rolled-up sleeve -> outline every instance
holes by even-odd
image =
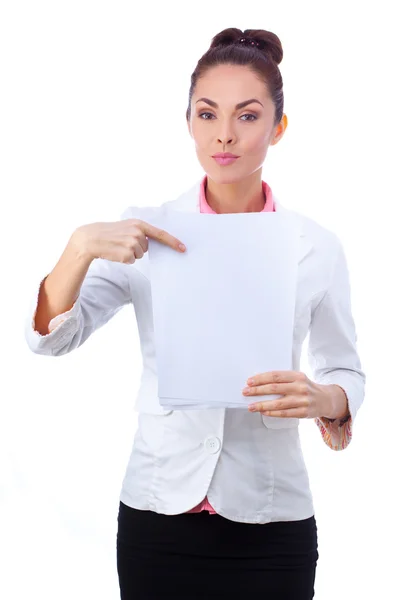
[[[364,398],[365,388],[365,375],[362,369],[357,349],[357,336],[351,308],[351,292],[347,262],[341,242],[335,236],[337,252],[332,265],[330,282],[322,298],[315,308],[312,315],[309,338],[308,357],[315,382],[322,384],[335,384],[341,387],[347,396],[349,411],[349,416],[343,419],[316,418],[315,421],[321,432],[324,441],[332,450],[342,450],[348,446],[352,438],[354,421]]]

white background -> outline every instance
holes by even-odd
[[[353,309],[363,367],[367,374],[367,395],[355,423],[353,441],[344,452],[334,452],[325,445],[314,422],[302,420],[300,430],[315,503],[320,552],[316,580],[316,599],[395,598],[397,588],[399,521],[398,515],[399,329],[398,257],[400,253],[397,221],[399,188],[395,170],[399,163],[398,25],[395,16],[396,2],[268,2],[170,2],[4,0],[0,9],[1,194],[2,344],[0,442],[0,596],[6,600],[33,598],[67,600],[119,599],[115,544],[119,493],[136,426],[133,406],[140,376],[141,360],[133,308],[126,308],[76,352],[57,359],[31,354],[22,335],[30,301],[41,278],[53,267],[74,228],[86,222],[117,219],[127,205],[157,205],[180,194],[203,175],[184,121],[191,74],[215,34],[227,27],[268,29],[279,35],[285,52],[281,67],[289,126],[281,142],[269,150],[262,175],[286,207],[305,213],[337,232],[344,245],[351,274]]]

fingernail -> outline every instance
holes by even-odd
[[[246,395],[250,393],[250,389],[249,388],[245,388],[243,391],[243,395],[244,394]]]
[[[251,405],[248,407],[249,411],[254,412],[256,411],[256,407],[255,405]]]
[[[252,385],[254,384],[254,380],[252,379],[248,379],[247,382],[248,385]]]
[[[186,250],[186,246],[183,244],[179,244],[179,249],[183,251],[184,251]]]

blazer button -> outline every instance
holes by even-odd
[[[204,442],[204,446],[207,452],[211,454],[214,454],[218,452],[221,448],[221,443],[220,438],[212,436],[208,436]]]

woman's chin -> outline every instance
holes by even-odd
[[[220,166],[216,165],[216,167],[204,169],[206,173],[211,180],[217,184],[231,184],[236,183],[243,180],[246,176],[241,172],[237,169],[235,170],[234,168],[230,169],[229,166]]]

